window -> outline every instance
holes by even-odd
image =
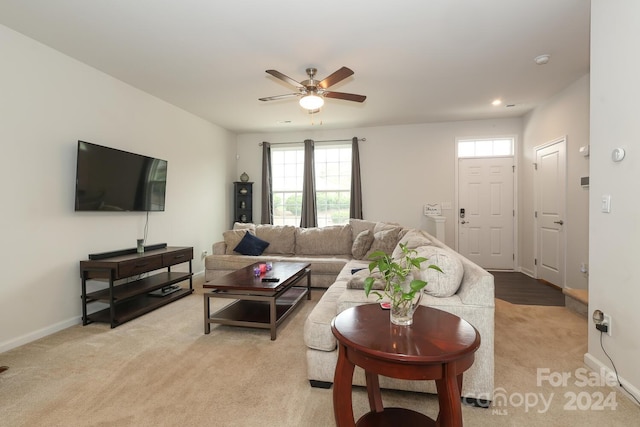
[[[316,181],[316,201],[319,227],[348,223],[349,215],[351,176],[351,144],[334,144],[328,145],[316,143],[314,152]],[[290,146],[271,147],[272,178],[274,225],[292,225],[299,226],[301,213],[304,159],[304,147],[300,145]]]
[[[499,139],[483,139],[471,140],[465,139],[458,140],[458,158],[481,157],[500,157],[513,156],[514,152],[514,138],[501,138]]]
[[[296,147],[272,147],[271,152],[272,180],[273,204],[273,219],[274,225],[291,225],[300,226],[303,179],[304,153],[303,147]]]

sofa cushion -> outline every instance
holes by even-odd
[[[370,276],[374,278],[374,282],[372,288],[374,290],[383,290],[385,286],[382,276],[380,272],[377,268],[371,273],[367,267],[367,269],[356,271],[347,282],[346,287],[348,289],[359,289],[364,291],[364,282],[366,278],[370,277]]]
[[[370,248],[374,238],[372,230],[364,230],[355,237],[357,238],[354,239],[351,252],[354,259],[363,259]]]
[[[381,251],[387,254],[392,254],[399,240],[399,233],[402,229],[399,227],[391,227],[374,232],[374,237],[373,241],[369,250],[365,256],[368,259],[373,253],[377,251]]]
[[[463,276],[463,266],[458,255],[447,250],[433,246],[423,246],[417,248],[418,256],[429,258],[423,264],[419,274],[415,274],[416,278],[427,281],[428,285],[424,288],[424,292],[435,297],[449,297],[455,294],[460,286]],[[432,264],[438,266],[442,271],[442,273],[438,271],[427,267]]]
[[[242,239],[234,249],[234,251],[245,255],[257,256],[262,254],[265,249],[269,246],[269,242],[263,240],[250,233],[249,231],[245,231],[245,235]]]
[[[296,256],[305,255],[351,255],[352,243],[351,227],[347,225],[342,226],[331,226],[319,228],[295,228],[295,252]]]
[[[233,229],[235,230],[230,230],[223,232],[224,242],[226,246],[225,253],[227,255],[231,255],[238,253],[233,250],[240,242],[247,232],[248,230],[251,234],[252,231],[245,229]]]
[[[377,223],[373,221],[359,219],[349,218],[349,223],[352,229],[352,240],[355,240],[358,235],[365,230],[369,230],[373,236],[374,229]]]
[[[264,224],[255,226],[255,235],[261,239],[270,243],[263,253],[268,254],[293,254],[295,249],[295,231],[296,227],[292,226],[280,226]]]
[[[341,271],[344,266],[351,258],[347,256],[313,255],[302,256],[294,255],[283,260],[294,262],[306,262],[310,263],[310,268],[313,276],[327,274],[335,276]]]
[[[336,339],[331,330],[331,321],[336,315],[337,301],[344,290],[344,286],[335,283],[323,293],[320,300],[308,316],[305,322],[304,329],[304,342],[309,348],[326,352],[333,352],[336,348]]]
[[[402,249],[400,248],[400,244],[404,244],[409,249],[415,249],[419,247],[433,244],[429,238],[427,233],[421,230],[412,229],[407,232],[400,239],[397,246],[393,249],[392,258],[399,259],[402,255]]]
[[[250,230],[254,232],[255,232],[256,228],[256,225],[252,223],[247,223],[235,222],[233,226],[233,230]]]

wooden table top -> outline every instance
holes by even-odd
[[[299,262],[273,262],[272,270],[265,273],[257,277],[254,275],[253,268],[266,262],[257,262],[246,267],[240,269],[221,277],[205,283],[203,287],[223,290],[254,291],[269,291],[287,285],[289,281],[293,280],[301,275],[310,265],[309,263]],[[277,282],[263,282],[262,278],[276,278],[281,279]]]
[[[390,310],[383,310],[379,304],[367,304],[347,309],[339,314],[332,322],[332,331],[339,341],[349,347],[375,358],[418,364],[443,363],[456,360],[476,351],[480,345],[480,335],[472,325],[459,317],[444,311],[420,305],[414,314],[413,324],[409,326],[398,326],[390,322]]]

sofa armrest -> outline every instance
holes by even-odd
[[[212,247],[212,254],[215,255],[224,255],[226,252],[226,245],[224,241],[219,241],[221,242],[215,242]]]
[[[463,304],[490,307],[495,307],[494,276],[475,265],[469,269],[469,265],[465,265],[463,279],[460,287],[457,292],[457,294]]]

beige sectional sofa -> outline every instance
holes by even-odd
[[[431,262],[444,269],[445,275],[429,270],[428,282],[421,304],[440,309],[457,315],[473,324],[481,335],[481,344],[474,364],[464,375],[462,395],[474,403],[483,404],[493,399],[494,379],[494,284],[492,275],[454,251],[424,231],[404,228],[394,224],[351,219],[349,225],[308,229],[286,226],[236,224],[235,229],[224,233],[224,241],[215,243],[212,254],[205,259],[205,280],[209,281],[224,274],[258,261],[303,260],[311,263],[312,287],[327,288],[306,320],[304,330],[304,340],[307,347],[307,364],[308,378],[313,386],[327,387],[332,384],[337,358],[337,342],[330,329],[331,320],[339,313],[352,306],[375,302],[375,296],[366,297],[362,288],[363,277],[367,275],[368,254],[378,249],[391,254],[400,242],[416,249]],[[383,388],[436,393],[434,381],[409,381],[380,377],[380,383]],[[270,244],[259,256],[242,255],[232,251],[247,232]],[[353,384],[365,385],[364,373],[357,367]]]
[[[213,244],[212,255],[205,257],[205,282],[209,281],[256,262],[277,261],[281,260],[292,261],[302,261],[311,263],[311,286],[315,288],[327,288],[333,284],[338,274],[348,261],[352,259],[352,251],[353,241],[351,225],[325,227],[321,228],[302,228],[290,226],[261,225],[236,223],[233,229],[223,233],[224,240]],[[269,244],[262,254],[257,256],[239,254],[233,250],[247,231]]]

